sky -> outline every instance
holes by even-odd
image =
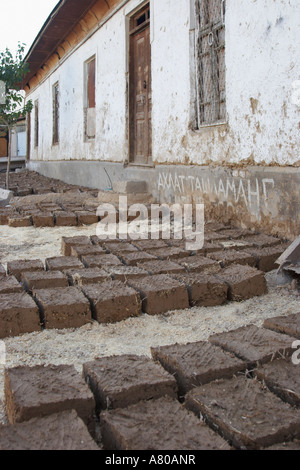
[[[1,7],[0,12],[1,25],[0,30],[0,51],[6,50],[6,46],[13,54],[17,51],[18,42],[25,43],[26,47],[25,54],[27,53],[40,30],[53,9],[59,2],[59,0],[0,0]]]

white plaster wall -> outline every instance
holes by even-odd
[[[152,87],[153,91],[153,161],[160,163],[189,163],[202,165],[212,162],[219,164],[249,162],[256,164],[270,164],[293,165],[300,161],[299,148],[299,102],[292,87],[300,77],[299,17],[300,9],[300,0],[227,0],[226,27],[226,49],[227,125],[201,129],[196,131],[190,130],[192,110],[194,65],[193,60],[193,0],[151,0]],[[34,132],[32,132],[32,160],[77,160],[81,159],[122,162],[128,157],[126,83],[128,45],[126,41],[126,16],[143,1],[132,0],[62,64],[38,89],[29,95],[31,100],[39,99],[40,147],[34,150]],[[97,74],[96,97],[97,115],[96,138],[93,143],[84,143],[83,102],[83,65],[94,53],[97,57]],[[52,86],[59,79],[61,96],[61,119],[60,144],[52,147]],[[34,130],[34,112],[31,125]]]

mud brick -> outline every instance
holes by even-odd
[[[283,333],[294,337],[300,340],[300,311],[299,313],[290,315],[267,319],[264,322],[263,327],[272,330],[279,333]]]
[[[6,271],[5,267],[1,264],[0,265],[0,279],[2,279],[6,277]]]
[[[95,284],[103,282],[110,279],[110,275],[108,271],[98,268],[85,268],[87,269],[72,270],[68,270],[64,272],[68,278],[71,285],[77,286],[81,286],[89,284]]]
[[[267,293],[268,289],[264,273],[256,269],[249,266],[241,265],[235,264],[237,265],[232,265],[216,273],[216,277],[220,280],[227,283],[229,287],[229,299],[233,301],[243,301],[254,297],[263,295]]]
[[[212,253],[221,251],[223,247],[222,246],[221,244],[213,243],[205,241],[203,247],[199,250],[196,251],[196,253],[200,255],[205,256],[209,253]]]
[[[244,229],[226,229],[228,230],[223,230],[219,231],[219,234],[224,235],[226,236],[228,240],[239,240],[247,236],[253,236],[254,234],[250,230]]]
[[[0,277],[0,294],[6,294],[18,292],[23,292],[22,286],[20,284],[14,276],[7,276],[3,278]]]
[[[77,215],[78,225],[90,225],[97,224],[99,220],[99,218],[96,213],[97,212],[81,211],[75,211],[76,217]]]
[[[172,261],[168,260],[162,261],[164,260],[153,260],[155,261],[150,261],[138,263],[138,267],[142,268],[150,274],[152,275],[165,274],[172,274],[185,273],[186,271],[184,267]]]
[[[9,221],[10,212],[7,210],[8,211],[4,210],[1,210],[0,208],[0,225],[8,225]]]
[[[138,241],[133,241],[132,244],[139,249],[139,250],[149,252],[147,251],[161,249],[169,247],[168,246],[168,244],[163,240],[140,240]]]
[[[142,300],[142,310],[149,315],[155,315],[165,313],[169,311],[189,308],[189,301],[187,289],[184,284],[166,275],[158,275],[148,276],[141,279],[132,279],[128,280],[128,284],[138,291],[140,293]]]
[[[104,245],[107,250],[111,253],[113,254],[124,253],[138,252],[138,248],[129,243],[116,242],[112,242],[110,243],[105,243]]]
[[[92,309],[93,319],[100,323],[113,323],[125,320],[131,317],[136,317],[140,315],[141,311],[141,301],[137,292],[119,281],[110,280],[99,284],[91,284],[82,287],[82,290],[87,298],[91,301]]]
[[[232,378],[235,374],[246,370],[247,364],[232,354],[224,351],[220,348],[208,342],[200,341],[200,342],[181,345],[177,344],[155,348],[151,348],[151,353],[154,360],[158,362],[171,374],[176,378],[178,385],[180,395],[184,396],[187,392],[195,387],[208,383],[221,378]]]
[[[219,222],[210,221],[205,223],[205,230],[207,230],[209,232],[223,232],[231,229],[231,226],[227,225],[224,224]]]
[[[33,214],[32,217],[33,223],[35,227],[54,227],[55,225],[53,214],[50,212],[42,212],[42,210],[40,214]]]
[[[39,289],[43,289],[64,287],[68,287],[68,281],[65,275],[59,271],[46,271],[42,272],[26,272],[22,274],[21,281],[26,291],[32,292],[32,290]]]
[[[290,358],[288,359],[278,359],[270,363],[264,364],[255,370],[255,375],[266,384],[269,389],[283,400],[294,406],[299,407],[300,405],[300,384],[299,365],[295,365]]]
[[[76,246],[71,246],[71,256],[78,257],[76,258],[82,259],[83,256],[96,255],[106,255],[107,253],[105,249],[99,246],[93,245],[74,245]]]
[[[141,268],[134,266],[107,266],[106,269],[113,279],[125,282],[129,279],[139,279],[148,276],[148,272],[144,270]]]
[[[41,330],[40,317],[38,308],[36,304],[30,296],[24,292],[20,293],[0,294],[0,338],[19,336],[26,333],[30,333]]]
[[[63,271],[69,269],[80,269],[80,268],[84,269],[84,265],[83,264],[77,257],[65,256],[60,256],[62,257],[57,257],[47,258],[45,261],[47,271],[48,270],[52,270]]]
[[[7,263],[7,270],[8,274],[14,275],[17,279],[20,283],[21,281],[21,277],[23,272],[29,272],[44,271],[44,265],[42,261],[43,260],[37,259],[35,260],[17,260],[11,261]]]
[[[4,386],[6,410],[9,423],[13,424],[28,421],[33,418],[41,417],[69,410],[75,410],[80,418],[88,425],[92,420],[95,407],[95,401],[93,395],[82,377],[81,373],[77,372],[73,365],[58,365],[60,366],[51,365],[47,366],[39,365],[34,367],[22,366],[5,369],[5,382]]]
[[[282,245],[278,245],[270,247],[261,248],[247,249],[248,253],[256,259],[256,267],[260,270],[264,272],[269,272],[273,270],[278,269],[279,265],[275,264],[277,260],[288,247],[288,245]]]
[[[8,225],[11,227],[27,227],[32,225],[32,221],[30,216],[22,215],[16,215],[18,214],[9,216]]]
[[[114,245],[118,244],[123,243],[123,241],[118,239],[109,240],[102,238],[101,238],[96,235],[92,235],[94,236],[90,236],[90,240],[93,245],[98,245],[103,246],[105,247],[107,243]]]
[[[173,376],[166,372],[163,367],[145,356],[129,355],[124,355],[120,356],[114,356],[96,359],[95,361],[87,363],[83,365],[83,374],[95,397],[96,405],[97,410],[124,408],[139,401],[158,398],[168,395],[176,399],[177,397],[177,383]]]
[[[76,287],[65,287],[67,288],[41,289],[33,290],[33,295],[40,309],[42,319],[44,326],[48,329],[55,329],[78,328],[92,321],[89,301],[85,297]]]
[[[177,263],[184,267],[188,272],[196,273],[211,272],[217,272],[220,270],[220,266],[218,262],[206,257],[198,255],[194,255],[196,256],[191,256],[182,258],[177,260]]]
[[[234,239],[235,240],[231,240],[221,241],[219,242],[222,248],[226,250],[246,251],[249,253],[249,249],[252,248],[253,248],[253,243],[247,242],[242,240]]]
[[[226,304],[228,297],[228,287],[226,283],[217,279],[215,276],[207,274],[194,273],[192,274],[176,274],[171,276],[185,284],[189,295],[190,306],[211,307]]]
[[[225,233],[206,231],[208,230],[206,230],[204,235],[207,242],[216,242],[218,243],[219,241],[226,240],[228,239],[228,235],[224,234]]]
[[[230,450],[229,445],[225,441],[191,413],[182,406],[179,402],[168,397],[164,397],[155,400],[143,401],[124,409],[118,410],[104,411],[100,414],[101,432],[105,449],[108,450],[132,450],[147,449],[163,451],[170,450]]]
[[[89,433],[86,426],[74,410],[56,413],[40,418],[34,418],[26,422],[3,426],[0,429],[0,450],[20,451],[50,451],[54,450],[69,451],[93,451],[100,450]]]
[[[76,214],[72,213],[73,212],[58,211],[54,213],[55,221],[55,225],[58,226],[76,226],[77,224],[77,219]]]
[[[149,253],[137,251],[138,252],[128,253],[124,253],[120,254],[121,260],[122,258],[123,263],[129,266],[136,266],[140,263],[141,263],[152,260],[156,260],[157,258]]]
[[[275,237],[262,234],[258,234],[260,235],[253,235],[244,237],[243,240],[249,243],[253,243],[254,247],[260,248],[269,247],[278,245],[282,244],[280,239]]]
[[[176,260],[181,258],[185,258],[187,255],[187,251],[184,249],[177,247],[166,247],[168,248],[163,248],[155,250],[154,249],[149,251],[149,253],[161,260],[175,259]]]
[[[235,354],[240,358],[248,362],[250,366],[266,363],[279,357],[290,357],[294,351],[291,344],[296,340],[289,336],[277,333],[263,328],[259,328],[253,324],[248,326],[227,332],[216,334],[209,338],[210,342],[225,349]]]
[[[226,267],[232,264],[247,265],[254,267],[256,263],[256,259],[249,254],[249,253],[241,251],[231,250],[225,250],[218,252],[208,253],[207,256],[211,259],[219,262],[222,267]]]
[[[299,436],[300,430],[300,410],[296,410],[284,402],[256,380],[240,377],[229,380],[222,379],[199,387],[189,392],[186,397],[185,406],[197,414],[201,414],[211,427],[217,430],[230,443],[236,448],[252,450],[270,446]]]
[[[107,266],[120,266],[123,264],[122,263],[118,257],[112,254],[106,254],[108,255],[102,254],[104,255],[87,255],[82,257],[82,261],[85,267],[89,268],[98,267],[103,268]]]
[[[91,245],[91,241],[89,237],[87,236],[79,236],[77,237],[62,237],[62,240],[61,251],[64,256],[71,256],[71,248],[72,246],[85,245]]]

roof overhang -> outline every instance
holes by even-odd
[[[29,71],[22,83],[23,88],[29,81],[46,62],[55,51],[59,45],[67,36],[74,27],[85,15],[97,0],[61,0],[55,7],[42,27],[31,47],[24,60],[29,66]]]

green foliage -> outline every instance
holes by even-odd
[[[24,100],[24,96],[21,90],[21,83],[28,71],[28,64],[23,61],[25,46],[24,44],[18,43],[18,47],[15,58],[8,48],[7,50],[0,52],[0,80],[5,83],[6,93],[6,101],[4,105],[0,105],[0,124],[3,124],[7,126],[13,126],[21,116],[25,117],[27,113],[31,112],[33,106],[31,100],[25,105]]]

